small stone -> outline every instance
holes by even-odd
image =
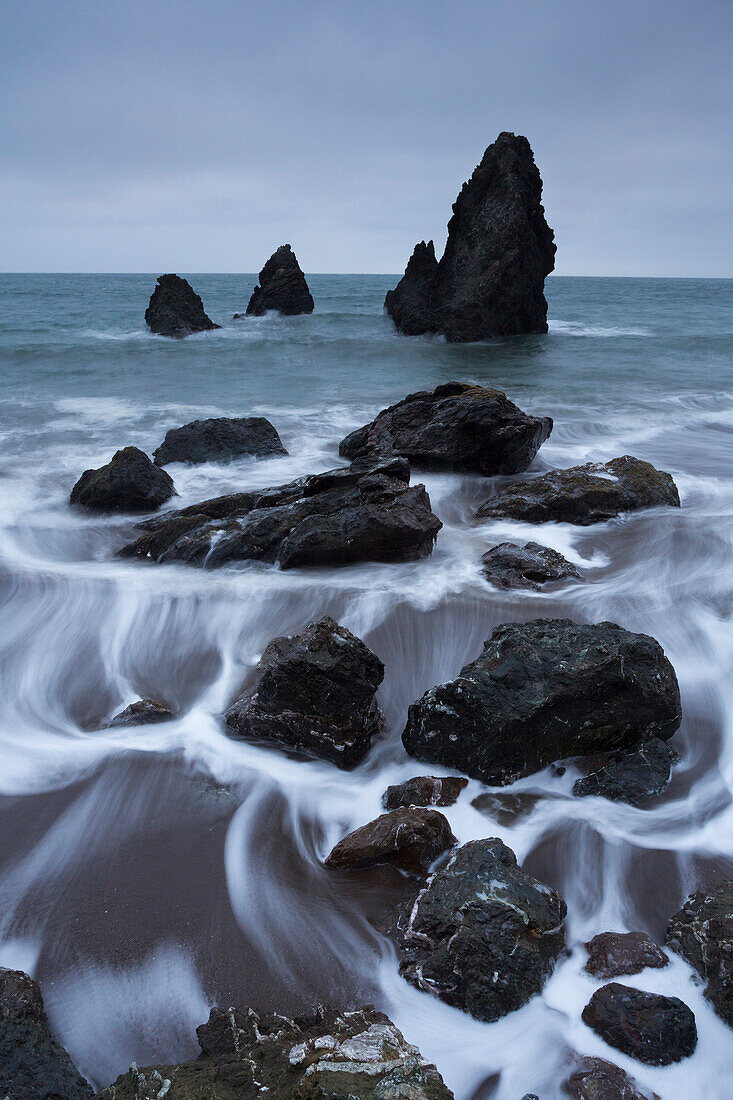
[[[678,998],[640,990],[614,982],[602,987],[595,992],[583,1011],[582,1020],[612,1047],[649,1065],[669,1065],[690,1056],[697,1046],[697,1032],[694,1013]]]
[[[437,810],[414,806],[398,808],[351,832],[335,846],[325,861],[327,866],[340,870],[358,869],[390,861],[405,870],[415,872],[426,871],[437,858],[457,842],[446,818]]]
[[[163,704],[151,699],[141,699],[131,704],[112,718],[107,725],[107,728],[113,728],[132,727],[169,721],[175,718],[175,714]]]
[[[523,547],[510,543],[500,543],[493,547],[482,556],[483,573],[490,582],[500,589],[513,589],[524,588],[532,590],[540,590],[544,584],[569,578],[580,579],[580,572],[558,552],[534,542],[527,542]]]
[[[563,1085],[564,1091],[575,1100],[660,1100],[659,1096],[636,1081],[617,1066],[603,1059],[587,1057],[582,1059],[580,1066]]]
[[[597,935],[584,945],[590,956],[584,969],[595,977],[604,979],[640,973],[645,968],[663,968],[670,962],[664,951],[644,932],[605,932]]]
[[[386,810],[392,810],[402,806],[450,806],[456,802],[461,792],[468,784],[468,779],[452,776],[448,777],[418,776],[404,782],[404,783],[388,787],[381,799]]]

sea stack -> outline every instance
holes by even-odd
[[[259,284],[255,287],[246,310],[247,315],[261,316],[272,309],[286,315],[310,313],[314,311],[314,302],[309,290],[306,280],[290,244],[284,244],[276,250],[259,273]]]
[[[443,334],[449,342],[466,342],[501,336],[547,332],[547,304],[544,294],[544,278],[553,270],[556,247],[541,204],[542,181],[527,138],[504,132],[486,149],[483,158],[455,201],[444,254],[438,262],[432,241],[417,244],[400,283],[386,295],[385,308],[400,331],[408,335],[430,333]]]
[[[145,320],[153,333],[175,338],[182,338],[197,332],[213,330],[221,327],[212,321],[204,311],[202,300],[195,292],[187,280],[175,274],[164,274],[159,277],[145,314]]]

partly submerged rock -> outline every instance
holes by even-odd
[[[448,777],[418,776],[396,785],[389,786],[381,799],[386,810],[392,810],[402,806],[446,806],[453,805],[468,782],[466,778],[453,776]]]
[[[174,274],[166,274],[159,277],[145,314],[145,320],[152,332],[164,336],[181,338],[196,333],[220,328],[205,313],[201,298],[195,292],[187,280]]]
[[[255,287],[246,310],[247,314],[260,316],[271,309],[287,315],[310,313],[314,310],[314,302],[309,290],[305,277],[289,244],[284,244],[276,250],[259,273],[259,284]]]
[[[681,722],[680,696],[675,672],[659,644],[651,637],[630,632],[610,622],[582,625],[563,619],[538,619],[525,623],[505,623],[495,629],[479,657],[464,667],[456,679],[430,689],[410,708],[402,739],[407,752],[419,760],[457,769],[488,784],[505,784],[536,771],[557,760],[631,747],[650,737],[670,738]]]
[[[398,919],[396,932],[401,974],[413,985],[484,1021],[494,1021],[525,1004],[543,988],[565,946],[563,923],[567,907],[558,894],[518,867],[514,853],[496,838],[469,842],[453,852],[445,866],[430,876],[414,898],[409,899]]]
[[[527,415],[501,391],[458,382],[448,382],[431,391],[420,391],[381,411],[374,420],[344,438],[339,445],[339,455],[358,462],[376,462],[393,455],[402,456],[418,469],[467,471],[486,475],[518,473],[526,470],[552,429],[552,418]]]
[[[283,486],[207,500],[142,526],[148,532],[119,551],[122,556],[141,558],[161,563],[179,561],[209,568],[235,561],[258,560],[278,563],[283,569],[314,565],[338,565],[358,561],[407,561],[430,555],[442,524],[430,508],[430,499],[423,485],[409,486],[409,467],[402,460],[395,460],[365,471],[345,468],[303,478]]]
[[[626,455],[604,463],[592,463],[563,470],[555,470],[534,479],[512,483],[482,504],[477,511],[477,518],[508,518],[534,523],[552,521],[586,525],[604,521],[623,513],[647,507],[666,505],[680,507],[679,493],[670,474],[658,470],[648,462]]]
[[[544,278],[553,270],[556,247],[541,204],[542,182],[527,138],[504,132],[488,148],[468,183],[464,184],[453,208],[445,251],[438,263],[432,242],[417,245],[398,286],[386,296],[385,307],[398,329],[407,334],[442,333],[449,341],[464,342],[508,335],[547,332],[547,305],[544,295]]]
[[[354,830],[337,843],[325,861],[327,866],[340,870],[358,869],[381,863],[390,862],[408,871],[423,872],[441,855],[455,844],[456,839],[445,816],[435,809],[412,806],[397,808]]]
[[[380,726],[381,716],[375,697],[384,675],[384,665],[360,639],[328,616],[308,626],[302,633],[274,639],[266,648],[254,672],[254,681],[225,713],[225,721],[232,732],[249,739],[272,741],[284,747],[305,752],[347,769],[355,767],[363,758]]]
[[[582,1021],[610,1045],[628,1055],[649,1065],[669,1065],[690,1056],[697,1046],[697,1032],[694,1014],[687,1005],[678,998],[640,990],[614,982],[597,989],[582,1013]]]
[[[576,781],[573,787],[573,794],[579,797],[595,795],[637,806],[642,805],[648,798],[662,793],[669,782],[672,767],[679,759],[679,755],[665,742],[653,736],[633,752],[623,752],[602,768]]]
[[[245,456],[265,457],[287,453],[274,426],[265,417],[226,418],[218,417],[191,422],[167,432],[163,442],[153,454],[155,465],[162,466],[175,462],[194,464],[209,462],[224,462]]]
[[[175,718],[175,714],[163,704],[151,699],[142,699],[134,702],[112,718],[107,725],[108,728],[114,728],[131,727],[150,724],[154,724],[171,720]]]
[[[586,971],[596,977],[605,979],[640,973],[644,968],[663,968],[670,962],[664,951],[644,932],[601,932],[584,944],[589,956],[585,966]]]
[[[4,1100],[89,1100],[93,1093],[92,1088],[75,1068],[68,1054],[51,1032],[38,984],[22,971],[0,968],[0,1094]]]
[[[521,546],[505,542],[492,547],[481,557],[483,572],[487,579],[498,588],[505,589],[525,588],[539,591],[545,583],[569,578],[580,579],[580,574],[576,567],[556,551],[534,542],[529,542]]]
[[[144,1100],[161,1097],[171,1100],[247,1100],[265,1096],[270,1100],[454,1100],[434,1065],[422,1057],[385,1015],[370,1007],[340,1013],[331,1008],[321,1008],[311,1015],[292,1019],[276,1014],[264,1015],[245,1008],[212,1009],[208,1022],[197,1029],[201,1052],[200,1058],[186,1063],[131,1070],[99,1094],[98,1100]]]
[[[169,474],[155,466],[144,452],[135,447],[127,447],[116,452],[110,462],[100,468],[86,470],[75,484],[70,495],[70,503],[90,511],[105,512],[142,512],[154,510],[167,501],[175,493],[173,481]]]
[[[595,1057],[585,1057],[563,1085],[564,1091],[575,1100],[660,1100],[659,1096],[632,1078],[619,1067],[603,1059]]]
[[[665,942],[668,947],[682,955],[706,983],[705,994],[717,1013],[729,1026],[733,1028],[733,881],[729,881],[715,889],[693,893],[668,923]]]

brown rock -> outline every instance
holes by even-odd
[[[351,832],[336,845],[325,861],[327,866],[340,870],[355,869],[386,862],[394,863],[406,870],[418,872],[427,870],[437,857],[457,842],[446,818],[436,810],[414,806],[398,808]]]

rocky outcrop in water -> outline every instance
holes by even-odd
[[[382,801],[385,809],[392,810],[402,806],[449,806],[455,803],[468,782],[465,778],[452,776],[448,777],[418,776],[399,784],[388,787],[383,796]]]
[[[661,1100],[658,1095],[636,1081],[617,1066],[603,1059],[586,1057],[582,1059],[578,1069],[572,1073],[563,1086],[565,1092],[574,1100]]]
[[[375,697],[384,675],[384,666],[362,641],[328,616],[309,625],[302,633],[275,639],[269,643],[254,672],[254,680],[225,713],[225,722],[232,732],[245,738],[274,742],[287,748],[302,751],[348,769],[355,767],[363,758],[380,726],[381,716]]]
[[[680,507],[679,493],[670,474],[658,470],[649,463],[627,455],[604,463],[593,463],[558,471],[552,471],[537,478],[513,483],[482,504],[477,511],[477,518],[508,518],[533,523],[553,521],[584,525],[602,522],[623,513],[649,507],[665,505]]]
[[[116,452],[110,462],[100,468],[86,470],[75,484],[70,495],[70,503],[89,511],[104,512],[143,512],[155,510],[172,497],[175,491],[172,478],[164,471],[155,466],[144,452],[135,447],[127,447]]]
[[[309,290],[305,277],[289,244],[284,244],[276,250],[259,273],[259,283],[255,288],[248,304],[246,314],[260,316],[271,310],[287,315],[305,314],[313,312],[314,302]]]
[[[544,584],[569,578],[580,579],[580,572],[558,552],[534,542],[529,542],[521,546],[510,543],[500,543],[490,548],[482,557],[482,570],[486,578],[499,589],[522,589],[540,590]]]
[[[664,951],[644,932],[605,932],[597,935],[591,940],[584,944],[589,956],[584,969],[597,978],[605,979],[640,973],[644,968],[663,968],[670,962]]]
[[[440,812],[434,809],[412,806],[397,808],[354,830],[337,843],[325,861],[326,865],[337,870],[357,869],[388,862],[412,872],[425,872],[436,859],[457,842],[447,820]]]
[[[650,737],[670,738],[681,722],[681,703],[675,672],[657,641],[645,635],[632,633],[610,622],[584,625],[560,619],[538,619],[524,624],[506,623],[495,629],[479,657],[464,667],[456,679],[430,689],[410,710],[402,739],[407,752],[419,760],[457,769],[488,784],[506,784],[561,759],[634,747]]]
[[[173,712],[163,704],[155,700],[149,699],[142,699],[134,702],[112,718],[107,724],[107,728],[125,728],[158,723],[172,720],[175,716]]]
[[[418,469],[467,471],[486,475],[519,473],[525,471],[552,430],[552,418],[527,415],[498,390],[457,382],[448,382],[431,391],[420,391],[381,411],[373,421],[351,433],[340,442],[339,451],[341,456],[360,463],[382,461],[389,456],[402,456]]]
[[[93,1092],[91,1087],[75,1068],[68,1054],[51,1032],[38,984],[23,972],[0,968],[0,1094],[4,1100],[89,1100]]]
[[[210,462],[225,462],[245,456],[265,457],[287,453],[274,426],[264,417],[227,418],[218,417],[202,420],[198,420],[168,431],[163,442],[152,455],[155,465],[162,466],[175,462],[194,464]]]
[[[693,1012],[678,998],[636,989],[614,982],[600,988],[594,993],[582,1014],[582,1021],[617,1050],[649,1065],[669,1065],[690,1056],[697,1046],[697,1029]]]
[[[209,568],[235,561],[258,560],[277,563],[284,569],[315,565],[339,565],[357,561],[411,561],[431,554],[441,523],[431,510],[429,497],[423,485],[409,486],[409,467],[403,460],[394,460],[371,470],[339,469],[307,477],[279,487],[213,498],[141,526],[147,533],[121,549],[120,555],[162,563],[178,561]]]
[[[496,838],[469,842],[453,852],[446,865],[430,876],[414,897],[409,898],[398,919],[396,934],[401,974],[413,985],[484,1021],[494,1021],[523,1005],[542,990],[565,946],[563,923],[567,907],[558,894],[518,867],[514,853]]]
[[[662,793],[669,783],[672,767],[679,759],[679,755],[665,742],[654,736],[633,752],[620,754],[609,763],[598,770],[576,781],[573,788],[573,794],[578,797],[594,795],[640,807],[649,798]]]
[[[186,280],[174,274],[166,274],[159,277],[145,314],[145,321],[153,333],[169,337],[182,338],[195,333],[220,328],[205,313],[201,299]]]
[[[486,149],[483,158],[455,201],[444,254],[438,263],[432,242],[418,244],[397,287],[386,295],[385,308],[399,330],[406,334],[441,333],[451,342],[475,341],[498,336],[547,332],[547,303],[544,296],[544,278],[553,270],[556,247],[541,204],[542,182],[527,138],[504,132]]]
[[[733,881],[728,881],[716,889],[694,893],[668,923],[665,942],[668,947],[682,955],[706,983],[705,994],[717,1013],[729,1026],[733,1028]]]
[[[172,1100],[259,1100],[265,1095],[273,1100],[454,1100],[434,1065],[425,1060],[385,1015],[369,1007],[340,1013],[331,1008],[321,1008],[312,1015],[290,1019],[279,1014],[264,1015],[245,1008],[212,1009],[208,1022],[196,1029],[201,1049],[201,1057],[187,1063],[130,1070],[98,1095],[98,1100],[152,1100],[156,1097]]]

